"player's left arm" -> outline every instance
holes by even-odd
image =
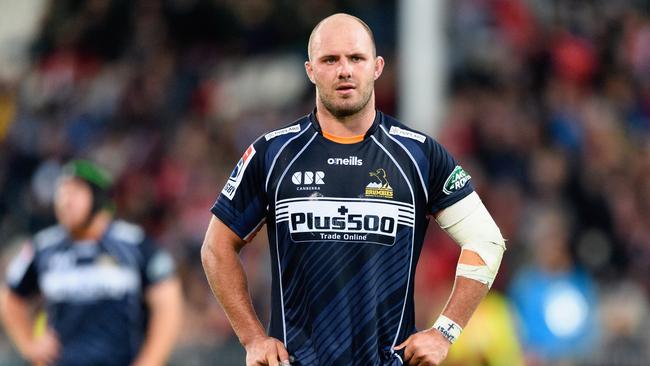
[[[182,311],[183,305],[181,285],[177,276],[171,273],[173,265],[168,262],[172,260],[167,253],[162,252],[155,255],[148,265],[147,271],[150,279],[156,280],[156,277],[164,277],[149,285],[145,290],[145,301],[150,313],[149,320],[144,341],[140,350],[132,366],[160,366],[165,365],[172,351],[180,330],[182,319]]]
[[[450,345],[456,340],[478,306],[487,293],[495,278],[505,249],[505,242],[496,224],[476,193],[473,192],[456,203],[438,213],[435,218],[439,224],[462,248],[456,272],[456,278],[450,298],[442,313],[432,328],[414,334],[395,349],[404,349],[404,361],[409,365],[438,365],[445,359]]]

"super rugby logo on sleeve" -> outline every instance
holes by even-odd
[[[390,246],[394,244],[398,225],[414,227],[414,210],[412,205],[385,200],[347,199],[327,198],[323,197],[307,199],[303,198],[282,200],[276,205],[276,219],[278,223],[284,222],[288,224],[292,242],[355,242],[372,243]]]
[[[462,189],[471,178],[469,174],[463,170],[463,168],[459,166],[455,166],[454,170],[452,172],[446,180],[443,187],[443,192],[447,195]]]
[[[222,194],[231,200],[232,200],[237,189],[240,184],[245,171],[248,165],[252,159],[256,152],[253,145],[250,145],[241,158],[235,167],[224,187],[222,191]]]

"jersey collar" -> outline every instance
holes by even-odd
[[[365,132],[364,139],[368,138],[375,133],[378,129],[381,122],[383,118],[383,114],[380,110],[376,110],[376,114],[372,124],[370,128]],[[316,116],[316,109],[315,107],[308,116],[309,120],[314,128],[318,133],[322,135],[322,130],[320,126],[319,122]]]

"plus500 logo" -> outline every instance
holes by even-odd
[[[276,219],[278,223],[287,222],[291,237],[294,242],[327,241],[347,241],[393,245],[394,243],[398,224],[404,223],[400,217],[400,208],[394,204],[379,202],[357,201],[306,200],[279,203],[276,209]],[[401,212],[402,216],[409,214]]]
[[[387,234],[393,234],[396,224],[395,218],[385,216],[381,217],[377,215],[349,214],[342,216],[320,216],[310,212],[308,213],[292,213],[290,217],[291,232],[315,230],[334,230],[372,232],[379,232]],[[345,206],[340,207],[345,208]]]

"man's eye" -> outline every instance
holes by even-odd
[[[325,58],[325,63],[329,64],[333,64],[335,63],[335,59],[333,58],[327,58],[326,60]]]
[[[361,58],[358,56],[352,56],[351,59],[353,62],[357,62],[361,61]]]

